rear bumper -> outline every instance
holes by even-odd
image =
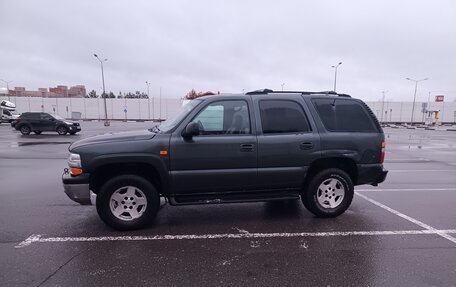
[[[70,199],[74,201],[83,205],[91,205],[91,193],[89,187],[89,174],[84,174],[74,177],[68,174],[64,173],[62,177],[63,184],[64,188],[64,191]]]
[[[358,164],[358,178],[356,184],[356,185],[369,184],[376,186],[380,183],[384,182],[388,173],[388,171],[384,169],[382,164]]]

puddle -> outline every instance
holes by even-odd
[[[73,142],[11,142],[10,145],[10,147],[17,148],[15,147],[25,146],[42,145],[53,145],[66,144],[70,144]]]

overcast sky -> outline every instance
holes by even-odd
[[[11,86],[22,86],[29,90],[61,84],[70,86],[81,84],[100,93],[102,87],[100,65],[93,53],[109,60],[105,64],[105,82],[107,91],[147,91],[145,81],[149,81],[151,96],[156,95],[162,85],[164,97],[182,97],[192,88],[199,91],[243,92],[263,88],[280,89],[283,82],[286,90],[333,90],[335,70],[330,66],[343,62],[338,69],[337,90],[365,100],[379,100],[383,89],[387,91],[386,98],[393,100],[413,100],[414,84],[404,78],[430,79],[419,84],[418,100],[427,100],[428,93],[445,95],[451,101],[456,99],[456,1],[297,1],[171,1],[95,1],[91,0],[57,1],[42,0],[38,1],[0,0],[0,79],[12,80]]]

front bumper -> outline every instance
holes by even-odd
[[[82,205],[92,205],[91,197],[91,193],[89,187],[89,174],[82,174],[78,176],[74,177],[69,174],[64,173],[62,176],[63,185],[64,187],[64,191],[70,199]]]
[[[81,131],[81,127],[79,126],[68,126],[69,131],[72,132],[77,132]]]

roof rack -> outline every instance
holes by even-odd
[[[245,93],[247,94],[246,95],[266,94],[285,94],[292,93],[304,95],[321,94],[338,96],[343,97],[351,97],[350,95],[344,94],[340,94],[333,91],[322,91],[318,92],[302,91],[274,91],[270,89],[263,89],[261,90],[257,90]]]

